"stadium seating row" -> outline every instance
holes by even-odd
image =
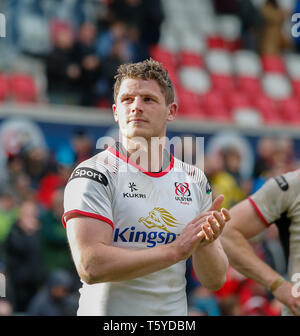
[[[264,55],[260,57],[256,53],[245,50],[241,50],[230,53],[223,50],[210,51],[203,54],[187,51],[173,52],[158,45],[151,50],[152,57],[160,61],[168,68],[169,74],[174,83],[180,105],[180,115],[187,117],[232,122],[250,122],[274,124],[300,124],[300,55],[290,54],[284,57],[269,55]]]
[[[16,103],[33,103],[38,101],[38,92],[36,84],[34,78],[28,74],[20,73],[15,73],[9,74],[0,73],[0,102],[4,102],[6,100],[10,100]]]

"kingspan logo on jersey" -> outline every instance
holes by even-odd
[[[156,207],[149,213],[148,217],[143,217],[139,218],[138,222],[144,226],[149,229],[160,229],[155,231],[146,231],[136,230],[136,226],[127,227],[123,229],[116,228],[114,236],[114,242],[120,241],[121,242],[138,242],[147,243],[146,247],[154,247],[158,244],[167,244],[172,242],[180,235],[170,231],[171,229],[179,226],[183,226],[183,224],[179,223],[174,216],[164,208]]]

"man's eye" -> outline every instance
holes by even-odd
[[[132,100],[132,98],[130,97],[126,97],[122,99],[123,102],[127,102]]]
[[[150,97],[146,97],[145,96],[144,101],[152,101],[154,100]]]

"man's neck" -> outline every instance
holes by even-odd
[[[155,141],[132,141],[126,138],[122,140],[122,143],[119,143],[119,150],[122,154],[126,156],[133,162],[140,166],[143,170],[150,172],[161,172],[169,166],[170,162],[170,154],[164,147],[164,142],[162,141],[159,143]]]

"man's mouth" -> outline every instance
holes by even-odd
[[[139,118],[133,118],[129,120],[129,124],[131,122],[146,122],[146,120]]]

